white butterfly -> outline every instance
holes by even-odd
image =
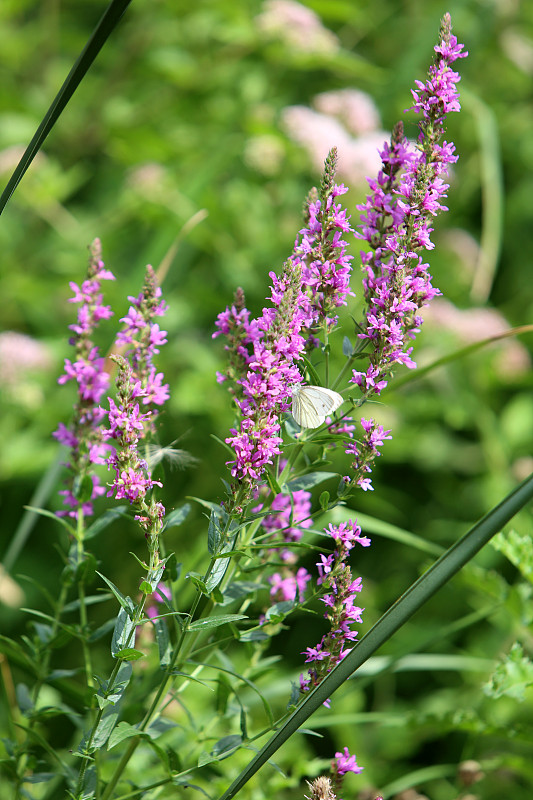
[[[324,422],[326,417],[334,412],[344,401],[342,395],[335,391],[318,386],[309,385],[303,386],[299,385],[293,388],[292,395],[292,405],[291,412],[297,424],[304,428],[317,428]]]

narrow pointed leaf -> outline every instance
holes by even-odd
[[[48,110],[16,168],[0,198],[0,215],[14,191],[75,91],[109,36],[116,26],[131,0],[112,0],[96,27]]]

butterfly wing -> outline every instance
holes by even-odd
[[[325,420],[326,416],[334,412],[343,403],[343,397],[335,391],[316,386],[304,386],[296,388],[293,394],[292,405],[292,414],[295,420],[301,427],[312,428],[319,427]]]

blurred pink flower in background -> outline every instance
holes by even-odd
[[[52,360],[49,352],[45,345],[30,336],[13,331],[0,332],[0,381],[2,385],[16,386],[19,381],[23,380],[27,373],[36,369],[46,369],[51,366]]]
[[[294,0],[267,0],[263,4],[263,10],[256,18],[257,27],[266,37],[279,39],[295,51],[310,53],[335,53],[340,47],[338,38],[333,32],[324,27],[320,18],[315,12]]]
[[[282,111],[282,127],[291,139],[304,147],[309,154],[314,169],[321,170],[325,159],[330,149],[334,146],[338,148],[338,175],[349,184],[366,184],[366,177],[377,173],[382,165],[378,151],[389,138],[390,134],[380,129],[380,117],[371,97],[353,88],[324,93],[316,96],[312,103],[318,111],[305,106],[289,106]]]
[[[447,299],[441,297],[434,299],[431,306],[425,307],[422,312],[425,324],[429,327],[435,329],[443,329],[451,332],[465,345],[473,343],[505,332],[510,330],[510,325],[500,312],[495,309],[487,308],[474,308],[460,309]],[[515,338],[508,337],[500,340],[494,344],[498,348],[497,359],[498,369],[502,374],[510,377],[528,371],[531,366],[531,359],[525,346]]]
[[[357,136],[368,133],[378,131],[381,127],[381,119],[377,108],[372,98],[364,92],[353,88],[347,88],[339,90],[321,93],[314,98],[313,105],[320,113],[339,119],[349,132]]]

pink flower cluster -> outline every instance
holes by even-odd
[[[317,584],[325,587],[328,591],[320,598],[326,607],[325,617],[329,623],[329,630],[315,647],[305,648],[306,663],[310,663],[307,676],[300,675],[300,687],[302,692],[310,691],[350,652],[345,647],[346,643],[355,641],[358,633],[351,628],[353,624],[362,622],[363,609],[355,604],[356,595],[362,590],[362,578],[353,579],[347,561],[350,551],[357,543],[364,547],[370,546],[371,542],[369,538],[362,535],[360,526],[350,520],[337,526],[329,525],[325,532],[332,537],[335,543],[335,550],[327,556],[321,553],[317,566],[319,575]]]
[[[335,147],[326,160],[320,198],[311,199],[307,208],[307,226],[299,231],[301,240],[295,244],[292,260],[301,262],[302,272],[302,284],[308,291],[312,319],[309,327],[316,329],[325,324],[327,333],[333,328],[338,318],[334,313],[335,309],[347,303],[346,298],[355,294],[350,290],[351,262],[354,258],[347,253],[348,245],[342,235],[346,233],[353,233],[346,210],[339,203],[335,204],[335,198],[344,194],[349,190],[343,185],[334,184],[337,156],[337,152]]]
[[[288,410],[293,388],[302,382],[302,376],[295,363],[302,359],[307,346],[317,344],[316,334],[322,329],[327,333],[336,323],[335,309],[345,303],[350,292],[349,281],[351,256],[347,255],[347,246],[342,234],[351,230],[345,210],[334,202],[336,197],[345,193],[347,188],[334,184],[336,153],[334,149],[327,158],[319,198],[316,191],[307,203],[307,226],[301,230],[292,255],[285,264],[280,278],[272,271],[271,304],[258,319],[252,320],[245,306],[242,290],[238,290],[234,305],[217,316],[215,337],[223,334],[226,338],[230,364],[226,373],[217,375],[219,382],[232,378],[238,388],[234,392],[241,419],[239,427],[233,429],[226,441],[235,451],[235,460],[229,462],[231,473],[239,484],[247,483],[249,493],[252,484],[260,480],[264,470],[280,452],[281,443],[279,413]]]
[[[76,360],[64,359],[65,373],[57,379],[61,385],[70,380],[76,381],[78,393],[72,421],[68,428],[61,422],[53,435],[62,444],[70,449],[68,488],[60,492],[69,511],[59,511],[58,514],[77,518],[80,511],[86,516],[93,515],[92,501],[105,491],[96,475],[89,474],[92,465],[104,463],[104,457],[108,448],[103,442],[102,421],[106,413],[98,406],[109,385],[109,374],[104,370],[105,361],[90,338],[102,319],[109,319],[113,313],[110,307],[102,303],[101,280],[114,280],[113,274],[106,269],[102,260],[100,240],[96,239],[91,246],[87,279],[79,286],[73,282],[69,284],[75,295],[68,301],[79,304],[76,323],[69,326],[75,335],[68,342],[75,347]],[[87,475],[90,482],[82,480]],[[81,493],[74,487],[81,487]]]
[[[366,372],[353,371],[352,381],[359,385],[365,397],[380,393],[386,385],[392,368],[399,363],[413,369],[416,365],[411,358],[412,347],[407,344],[419,330],[422,320],[417,311],[440,292],[432,286],[428,266],[417,252],[422,249],[432,249],[430,220],[446,207],[441,203],[449,187],[440,176],[447,173],[448,165],[457,162],[454,145],[438,141],[443,137],[445,114],[460,109],[456,87],[460,76],[450,68],[454,61],[467,55],[450,31],[450,19],[448,14],[443,20],[440,43],[435,47],[436,58],[425,83],[417,81],[418,91],[413,91],[414,103],[412,109],[421,114],[417,146],[413,149],[406,143],[401,125],[396,126],[390,146],[386,144],[380,153],[383,166],[376,180],[368,180],[371,192],[364,204],[358,207],[362,214],[362,228],[358,236],[368,242],[371,250],[361,253],[365,275],[363,283],[367,308],[365,330],[358,336],[371,344],[370,363]]]
[[[246,326],[249,333],[237,338],[242,357],[246,360],[246,375],[238,380],[242,393],[242,399],[235,399],[241,415],[240,427],[231,430],[226,442],[235,450],[235,460],[229,463],[232,475],[240,483],[245,482],[250,490],[253,483],[259,481],[265,468],[280,452],[281,445],[279,412],[288,410],[292,384],[301,383],[301,376],[295,364],[303,354],[305,343],[301,332],[308,318],[304,309],[308,306],[301,289],[301,273],[297,266],[288,261],[279,279],[272,271],[271,306],[264,308],[261,316],[250,325],[245,309],[228,310],[219,316],[217,323],[221,333],[228,331],[231,323],[234,329],[238,314],[242,326]],[[252,351],[248,355],[244,354],[244,345],[251,345]]]
[[[116,342],[118,346],[133,345],[124,352],[131,364],[135,375],[141,381],[144,392],[142,396],[142,404],[161,406],[169,397],[169,384],[163,384],[163,373],[157,373],[152,360],[154,355],[159,353],[159,347],[167,342],[166,334],[153,319],[165,315],[168,305],[161,298],[163,292],[157,284],[156,277],[153,269],[149,264],[146,269],[145,283],[142,291],[137,297],[129,296],[128,299],[132,304],[126,316],[120,320],[125,326],[117,335]]]

